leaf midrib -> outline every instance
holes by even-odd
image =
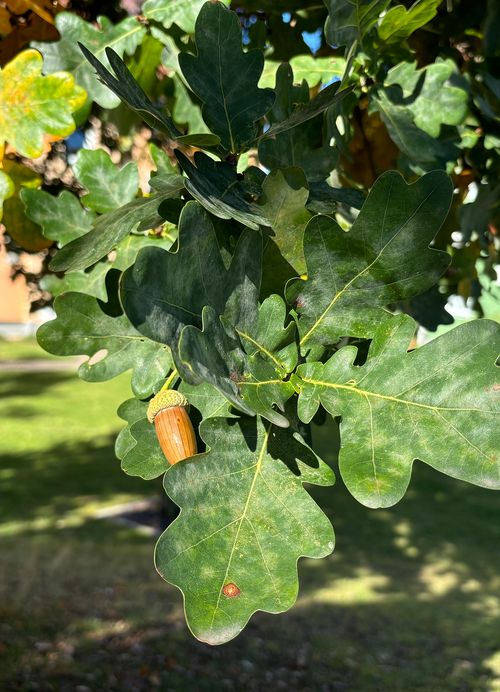
[[[372,267],[380,258],[387,248],[399,235],[405,227],[416,215],[422,207],[435,192],[435,188],[434,187],[418,205],[411,214],[391,237],[380,250],[370,264],[357,274],[339,291],[335,295],[326,308],[316,320],[312,326],[300,340],[300,346],[303,346],[313,332],[317,329],[319,325],[325,318],[342,295],[347,292],[351,285],[369,271]],[[390,194],[385,202],[389,205]]]
[[[232,561],[236,548],[243,523],[246,517],[258,477],[260,473],[267,448],[267,445],[272,426],[271,424],[265,434],[255,467],[255,471],[242,514],[239,519],[239,523],[228,560],[227,566],[219,591],[217,602],[213,612],[210,628],[212,634],[215,617],[219,609],[224,586],[227,580]]]
[[[358,388],[353,385],[334,383],[302,377],[302,381],[315,386],[328,388],[345,390],[359,395],[365,397],[370,397],[394,402],[400,404],[431,410],[437,413],[441,411],[480,412],[495,415],[495,411],[476,408],[448,407],[426,404],[409,400],[402,399],[397,396],[387,395]]]

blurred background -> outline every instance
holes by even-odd
[[[359,506],[345,490],[338,474],[336,487],[313,490],[339,535],[335,552],[328,559],[299,561],[300,593],[296,607],[280,617],[257,613],[237,640],[216,649],[195,641],[185,626],[181,594],[155,574],[153,548],[165,519],[160,480],[147,482],[123,474],[114,453],[114,441],[123,424],[114,412],[131,393],[128,372],[110,381],[88,384],[77,377],[82,357],[55,358],[39,349],[34,335],[38,325],[53,317],[53,297],[67,290],[82,291],[104,301],[115,256],[107,257],[89,271],[57,276],[47,266],[59,246],[88,231],[95,219],[147,191],[151,170],[174,170],[173,144],[145,124],[99,84],[75,47],[79,38],[102,56],[105,47],[113,44],[153,102],[170,108],[176,124],[186,132],[203,131],[200,104],[181,79],[177,63],[178,50],[193,47],[194,19],[203,2],[164,0],[101,2],[82,0],[0,0],[0,65],[6,78],[0,85],[0,199],[3,203],[0,263],[0,690],[114,691],[182,690],[413,691],[500,691],[500,501],[499,494],[447,479],[417,461],[409,491],[396,508],[375,511]],[[314,157],[300,159],[309,185],[322,181],[349,189],[358,201],[381,172],[396,167],[410,180],[433,168],[443,168],[454,178],[455,194],[449,217],[435,244],[452,255],[452,264],[438,286],[417,299],[395,307],[412,315],[420,325],[415,344],[421,344],[461,321],[483,317],[500,320],[500,285],[498,280],[500,147],[500,5],[494,0],[425,0],[385,3],[372,0],[360,4],[381,8],[349,63],[342,32],[326,18],[344,4],[339,0],[243,0],[230,4],[240,16],[243,45],[264,50],[267,59],[261,86],[273,86],[279,62],[291,61],[296,81],[307,80],[303,100],[341,78],[348,66],[355,90],[338,111],[319,116],[297,136],[297,151],[314,149]],[[44,76],[65,71],[73,76],[71,121],[26,134],[9,109],[14,84],[31,114],[33,86],[23,83],[23,69],[17,61],[32,46],[42,54]],[[336,469],[338,432],[333,421],[312,430],[319,454]],[[90,174],[97,165],[104,178],[115,170],[120,200],[95,201],[99,185]],[[288,166],[278,150],[258,149],[238,165]],[[395,34],[384,12],[398,5],[409,13]],[[334,208],[348,226],[357,213],[346,201]],[[171,225],[155,234],[163,243],[176,239]]]

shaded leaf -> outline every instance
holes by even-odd
[[[309,279],[291,288],[290,297],[295,298],[301,347],[304,351],[316,344],[333,344],[344,335],[370,337],[375,327],[387,314],[382,308],[389,303],[420,294],[437,282],[449,263],[450,257],[445,253],[428,247],[448,213],[452,194],[451,180],[443,171],[433,171],[409,186],[397,172],[387,172],[377,180],[350,231],[344,232],[332,218],[325,216],[313,217],[305,230],[304,249]]]
[[[261,140],[258,151],[260,161],[269,169],[281,168],[291,166],[302,168],[309,180],[324,180],[334,167],[337,157],[336,151],[328,144],[323,144],[323,120],[321,115],[287,131],[276,135],[272,138]],[[305,81],[299,86],[293,86],[294,79],[291,67],[286,63],[280,66],[276,75],[276,102],[267,117],[272,124],[281,122],[289,118],[297,104],[309,104],[309,89]]]
[[[18,55],[0,71],[0,148],[6,140],[23,156],[34,159],[43,153],[43,139],[45,134],[63,137],[70,134],[75,128],[72,113],[82,106],[86,99],[85,91],[76,84],[72,75],[65,73],[42,75],[42,66],[47,72],[47,66],[43,64],[42,56],[35,50],[25,50]]]
[[[330,85],[320,91],[318,95],[306,104],[298,104],[291,113],[291,115],[284,120],[274,124],[259,137],[259,141],[267,139],[288,131],[298,126],[311,120],[323,112],[331,106],[338,105],[346,96],[352,92],[353,87],[349,87],[339,90],[340,84],[338,82]]]
[[[85,206],[101,214],[113,211],[131,201],[135,198],[139,187],[139,177],[136,163],[131,161],[121,168],[113,163],[108,153],[103,150],[87,150],[83,149],[79,152],[73,167],[74,173],[82,186],[87,190],[87,194],[83,195],[82,201]]]
[[[42,190],[34,189],[23,189],[20,194],[27,217],[40,226],[45,237],[56,241],[62,246],[75,239],[89,232],[95,217],[93,213],[83,209],[76,196],[67,190],[63,190],[57,197]]]
[[[87,60],[94,68],[102,82],[134,111],[149,125],[164,132],[170,137],[191,146],[209,147],[216,146],[219,142],[219,138],[214,135],[205,133],[199,134],[183,135],[181,131],[176,127],[169,113],[165,108],[161,110],[155,106],[151,100],[145,93],[119,55],[111,48],[106,48],[106,56],[113,70],[114,75],[83,44],[79,43],[80,49]]]
[[[378,90],[372,94],[372,107],[378,110],[392,140],[403,154],[407,156],[414,169],[416,165],[419,172],[432,170],[436,168],[446,168],[446,162],[456,160],[458,153],[458,148],[451,142],[438,140],[432,137],[415,125],[413,113],[409,107],[401,105],[395,105],[389,98],[385,91]]]
[[[380,15],[389,4],[391,0],[324,0],[329,15],[325,25],[325,37],[328,43],[335,48],[339,46],[350,46],[355,40],[361,44],[364,37],[376,23]]]
[[[264,55],[258,50],[243,52],[241,42],[241,29],[237,15],[218,3],[206,2],[203,6],[196,21],[195,39],[197,54],[179,53],[179,63],[183,74],[189,86],[203,103],[202,110],[203,117],[210,130],[220,137],[222,147],[228,151],[237,152],[254,139],[256,134],[256,122],[272,107],[274,95],[271,89],[258,89],[257,84],[263,69]]]
[[[298,367],[299,413],[302,420],[309,421],[320,403],[333,416],[342,416],[341,431],[342,443],[339,460],[341,474],[350,492],[362,503],[371,507],[388,507],[401,499],[409,483],[413,461],[419,459],[445,474],[488,488],[500,488],[500,465],[497,457],[500,437],[497,417],[499,413],[500,369],[495,365],[500,349],[500,328],[495,322],[479,320],[461,325],[411,353],[406,352],[416,326],[410,316],[397,315],[376,330],[366,363],[355,367],[356,348],[349,346],[341,349],[325,363],[308,363]]]
[[[300,556],[324,557],[333,551],[334,536],[331,524],[303,488],[304,482],[330,486],[334,480],[333,473],[306,445],[297,432],[276,429],[254,419],[245,419],[232,423],[225,419],[215,418],[202,422],[200,433],[210,451],[170,467],[165,477],[165,491],[181,508],[181,514],[160,538],[156,550],[156,565],[160,574],[183,592],[188,625],[197,638],[210,644],[220,644],[231,639],[239,633],[255,611],[282,612],[293,606],[298,591],[297,561]]]
[[[179,249],[174,253],[150,247],[141,250],[133,267],[125,272],[121,286],[121,297],[125,312],[137,329],[150,338],[161,343],[175,346],[183,326],[193,324],[200,326],[202,309],[206,305],[212,306],[218,315],[223,313],[231,296],[235,294],[239,296],[238,287],[242,285],[250,287],[258,295],[261,268],[260,261],[261,237],[248,231],[239,239],[230,268],[225,267],[210,217],[197,202],[188,202],[182,211],[179,223]],[[244,301],[240,301],[240,306],[234,306],[235,310],[244,307]]]
[[[58,318],[42,325],[37,332],[37,338],[40,346],[50,353],[58,355],[88,355],[91,359],[80,365],[78,373],[82,379],[91,382],[108,380],[132,368],[132,389],[137,396],[144,397],[151,393],[154,385],[171,367],[169,348],[147,340],[133,327],[125,316],[111,317],[102,311],[97,300],[90,296],[78,293],[67,293],[56,298],[53,305]],[[92,356],[103,351],[102,357],[93,361]]]
[[[69,12],[61,12],[55,17],[56,26],[61,36],[60,40],[52,43],[36,42],[31,44],[44,55],[44,69],[50,73],[62,70],[67,70],[73,73],[77,83],[86,89],[88,97],[104,108],[115,108],[119,103],[119,99],[103,84],[99,81],[88,61],[83,57],[78,45],[79,41],[86,45],[93,55],[103,60],[106,67],[108,63],[105,54],[106,47],[112,45],[115,52],[120,56],[125,54],[132,55],[143,39],[146,33],[145,27],[134,17],[129,17],[114,25],[104,16],[98,17],[97,24],[87,22],[77,15]]]
[[[225,162],[217,162],[201,152],[196,152],[194,156],[194,164],[183,154],[176,149],[176,156],[182,169],[189,178],[185,181],[186,188],[198,202],[204,206],[209,212],[222,219],[233,219],[250,228],[258,229],[260,225],[268,225],[268,221],[262,213],[258,205],[253,201],[244,181],[238,178],[235,166]]]
[[[150,423],[147,417],[148,402],[140,401],[136,399],[129,399],[120,406],[117,412],[120,417],[127,422],[127,426],[120,431],[115,443],[115,454],[120,461],[122,470],[129,475],[138,476],[146,480],[150,480],[163,474],[170,466],[159,444],[154,425]]]
[[[59,251],[50,264],[50,268],[54,271],[64,271],[84,269],[90,266],[105,256],[113,249],[132,231],[140,231],[155,227],[163,223],[164,219],[161,215],[161,204],[168,199],[178,197],[184,187],[184,179],[180,176],[173,175],[164,177],[156,176],[154,180],[162,182],[157,191],[148,197],[135,199],[117,210],[100,216],[90,232],[71,242]]]

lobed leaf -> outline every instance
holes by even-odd
[[[62,246],[89,232],[96,216],[82,207],[76,196],[67,190],[63,190],[57,197],[42,190],[26,188],[19,193],[25,208],[26,216],[41,227],[44,237],[56,241]]]
[[[397,172],[387,172],[376,181],[350,231],[344,232],[331,217],[315,216],[309,223],[305,231],[304,250],[308,272],[306,281],[295,284],[287,293],[296,306],[301,349],[305,352],[313,346],[334,344],[341,336],[371,337],[376,325],[388,315],[383,309],[387,304],[420,294],[435,284],[448,265],[450,258],[446,253],[430,248],[430,244],[447,215],[452,197],[452,183],[443,171],[433,171],[409,186]]]
[[[98,80],[89,62],[84,58],[78,46],[81,41],[92,51],[93,55],[104,60],[106,67],[107,63],[105,51],[111,44],[118,55],[132,55],[141,43],[146,33],[145,27],[134,17],[128,17],[115,25],[105,16],[98,17],[96,25],[85,21],[73,12],[60,12],[55,19],[55,23],[61,37],[59,41],[50,43],[44,42],[33,42],[32,44],[44,57],[45,70],[50,73],[62,70],[68,70],[74,75],[76,82],[86,90],[89,98],[104,108],[114,108],[121,102],[107,87]]]
[[[78,373],[81,378],[90,382],[103,381],[114,377],[132,368],[132,388],[135,394],[140,397],[148,396],[152,391],[154,386],[172,366],[169,349],[145,339],[130,323],[126,316],[111,317],[102,310],[97,300],[91,296],[78,293],[66,293],[57,297],[53,303],[57,318],[42,325],[37,332],[37,338],[40,346],[50,353],[58,355],[88,355],[90,359],[80,365]],[[102,357],[92,360],[97,353]]]
[[[82,88],[76,85],[73,76],[64,71],[42,76],[43,62],[42,56],[35,50],[25,50],[20,53],[0,71],[0,149],[7,140],[20,155],[30,158],[35,158],[41,155],[43,151],[44,135],[48,134],[60,138],[70,134],[76,128],[72,114],[82,106],[86,99],[86,93]]]
[[[82,201],[85,206],[101,214],[113,211],[132,201],[136,197],[139,186],[139,178],[137,164],[132,161],[120,168],[112,162],[108,153],[103,150],[88,150],[82,149],[78,154],[73,167],[74,172],[80,184],[87,190],[87,194],[83,195]]]
[[[179,196],[184,187],[184,179],[180,176],[172,175],[161,178],[162,186],[150,196],[136,199],[116,210],[100,216],[94,225],[91,231],[67,244],[57,254],[51,262],[50,267],[53,271],[65,271],[85,269],[104,257],[112,250],[131,232],[146,230],[162,224],[165,220],[161,213],[161,206],[165,201]]]
[[[232,294],[238,295],[239,286],[245,285],[258,296],[261,267],[261,237],[248,231],[241,237],[235,251],[231,267],[226,271],[213,225],[207,212],[195,201],[187,203],[181,214],[179,222],[179,249],[174,253],[147,247],[140,251],[134,266],[125,272],[121,286],[121,299],[126,314],[139,331],[154,340],[174,347],[184,326],[194,324],[200,326],[203,306],[211,305],[218,315],[223,313]],[[239,301],[234,310],[244,307],[244,301]]]
[[[241,419],[236,421],[214,418],[202,422],[200,433],[210,451],[172,466],[165,475],[165,491],[181,508],[181,514],[159,539],[156,549],[156,567],[163,577],[183,592],[187,622],[194,635],[205,643],[220,644],[236,637],[256,610],[276,613],[285,611],[293,605],[298,592],[297,563],[299,556],[319,558],[332,553],[335,537],[330,522],[303,488],[304,482],[330,486],[334,481],[334,474],[312,451],[295,431],[277,429],[257,419]]]
[[[407,9],[402,5],[398,5],[389,9],[383,17],[377,29],[380,38],[387,44],[399,44],[407,38],[415,31],[429,22],[437,13],[437,9],[443,0],[417,0],[411,7]]]
[[[264,57],[261,51],[253,50],[246,52],[242,50],[241,29],[237,15],[219,3],[205,2],[196,21],[195,33],[196,55],[180,52],[179,63],[183,74],[189,86],[202,102],[202,115],[211,131],[220,137],[221,145],[224,150],[236,153],[256,138],[256,122],[273,106],[274,94],[271,89],[259,89],[257,85],[264,65]]]
[[[299,415],[303,421],[310,421],[320,404],[333,416],[341,416],[342,443],[339,460],[341,474],[349,490],[361,503],[371,507],[388,507],[401,499],[409,483],[413,461],[419,459],[445,474],[487,488],[500,488],[500,464],[498,458],[500,439],[499,413],[500,371],[496,364],[500,350],[500,327],[492,321],[479,320],[463,324],[411,353],[407,353],[408,345],[414,334],[416,323],[407,315],[397,315],[376,329],[366,363],[361,366],[354,365],[357,349],[350,346],[342,348],[325,363],[308,363],[299,366],[295,383],[299,391]]]

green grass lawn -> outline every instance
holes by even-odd
[[[158,578],[152,563],[154,537],[94,517],[97,508],[157,493],[159,485],[124,476],[113,454],[114,438],[121,425],[114,411],[128,394],[128,376],[95,386],[81,382],[70,372],[12,372],[0,372],[0,645],[0,690],[114,691],[131,692],[151,690],[198,691],[283,689],[305,691],[500,691],[500,494],[449,480],[417,463],[408,496],[392,510],[371,511],[354,503],[339,481],[334,488],[322,488],[314,494],[332,519],[337,533],[337,551],[325,561],[300,561],[301,592],[295,608],[280,617],[258,613],[241,636],[228,644],[214,649],[193,639],[183,622],[181,594]],[[332,428],[314,431],[322,455],[334,462],[336,442]],[[1,345],[0,359],[11,359],[27,353],[43,357],[31,344]]]

